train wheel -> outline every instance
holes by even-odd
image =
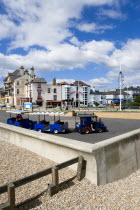
[[[36,130],[39,132],[42,132],[42,130],[40,129]]]
[[[103,132],[102,131],[102,128],[98,128],[97,131],[99,133]]]
[[[58,134],[58,130],[56,129],[54,129],[53,132],[54,134]]]
[[[87,127],[84,131],[85,134],[89,134],[90,132],[90,131]]]

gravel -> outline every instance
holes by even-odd
[[[64,184],[60,184],[60,190],[57,194],[52,197],[49,196],[47,189],[48,184],[51,183],[51,175],[44,177],[25,185],[21,187],[16,188],[16,203],[21,210],[33,209],[52,210],[50,209],[80,210],[87,209],[85,210],[96,209],[114,209],[112,210],[121,209],[131,209],[135,210],[140,209],[140,169],[138,171],[132,174],[128,177],[118,181],[108,184],[101,186],[96,186],[86,179],[83,179],[80,183],[76,178],[69,182]],[[27,150],[8,143],[4,141],[0,141],[0,185],[8,183],[41,170],[45,169],[56,164],[52,161],[46,159],[34,153]],[[59,171],[60,183],[69,178],[70,178],[77,173],[67,168]],[[7,193],[5,193],[0,195],[0,203],[3,203],[7,201]]]

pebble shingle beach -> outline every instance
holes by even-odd
[[[24,209],[26,210],[31,209],[54,210],[60,209],[69,210],[75,210],[84,209],[88,210],[93,209],[110,209],[114,210],[119,209],[131,209],[136,210],[140,209],[140,169],[138,171],[132,174],[128,177],[113,183],[108,184],[101,186],[96,186],[86,179],[83,179],[80,183],[76,178],[70,182],[66,184],[60,185],[60,190],[57,194],[52,197],[49,196],[47,189],[48,184],[51,183],[51,175],[42,178],[25,185],[21,187],[16,188],[16,204],[18,205],[18,209]],[[8,143],[4,141],[0,141],[0,185],[8,183],[41,170],[45,169],[56,164],[55,163],[27,150]],[[59,171],[59,177],[60,183],[67,179],[70,178],[77,173],[67,168]],[[5,193],[0,195],[0,204],[7,201],[7,194]]]

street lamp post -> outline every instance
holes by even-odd
[[[122,84],[123,80],[123,75],[121,69],[121,64],[120,66],[119,78],[119,82],[120,96],[120,111],[122,111],[122,107],[121,109],[122,103],[122,90],[123,82]]]
[[[78,83],[78,110],[80,108],[79,103],[80,102],[79,99],[80,101],[79,94],[79,80]]]

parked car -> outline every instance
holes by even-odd
[[[139,107],[137,106],[129,106],[128,109],[139,109]]]
[[[39,108],[39,104],[38,106],[36,103],[32,103],[33,108]]]
[[[98,104],[98,108],[106,108],[106,105],[100,104],[99,106]]]
[[[122,111],[124,109],[128,109],[130,107],[126,106],[121,106]]]
[[[10,108],[15,108],[15,105],[8,105],[5,107]]]
[[[6,107],[6,104],[0,104],[0,108],[5,107]]]

